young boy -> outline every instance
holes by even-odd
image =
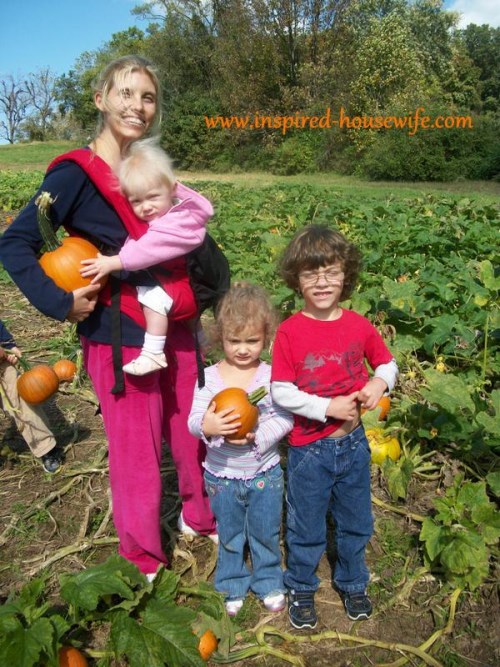
[[[40,406],[27,404],[17,393],[17,374],[14,367],[21,353],[10,333],[0,319],[0,405],[6,413],[12,416],[20,433],[25,440],[34,456],[39,458],[45,471],[49,473],[56,473],[62,464],[62,453],[56,445],[56,441],[47,423],[47,419],[43,410]]]
[[[338,232],[320,225],[310,225],[299,231],[285,250],[281,263],[281,274],[288,286],[300,292],[304,300],[303,309],[283,322],[278,329],[273,351],[271,384],[272,396],[277,403],[294,414],[294,427],[289,437],[286,534],[288,558],[284,581],[289,593],[288,610],[291,623],[296,628],[314,628],[318,622],[313,598],[320,582],[315,572],[326,547],[326,514],[331,511],[335,524],[336,555],[333,582],[343,601],[348,617],[353,620],[370,618],[372,605],[365,591],[370,577],[365,561],[365,549],[373,530],[370,493],[370,451],[360,419],[360,408],[374,409],[382,395],[393,388],[397,375],[396,363],[378,332],[365,317],[339,307],[339,302],[349,297],[355,285],[360,266],[360,255],[356,248]],[[365,359],[375,372],[369,380]]]

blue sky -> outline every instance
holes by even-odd
[[[145,30],[148,22],[131,15],[131,9],[141,4],[140,0],[0,0],[0,20],[2,27],[2,35],[0,51],[0,76],[25,74],[49,67],[54,73],[59,75],[68,71],[83,52],[96,50],[109,40],[112,34],[124,30],[132,26]]]
[[[81,53],[99,48],[115,33],[134,25],[142,29],[147,27],[148,22],[132,16],[130,12],[133,7],[141,4],[141,0],[0,0],[0,20],[2,27],[2,37],[0,51],[0,76],[26,74],[48,67],[56,74],[60,75],[68,71]],[[498,0],[446,0],[445,6],[463,13],[463,23],[487,23],[493,26],[500,26],[500,4]]]

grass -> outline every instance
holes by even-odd
[[[500,183],[491,181],[457,181],[444,183],[428,182],[417,183],[405,182],[368,182],[352,176],[344,176],[332,173],[303,174],[291,176],[279,176],[262,172],[254,172],[221,174],[212,172],[198,172],[178,171],[179,180],[195,182],[201,180],[233,183],[238,186],[252,188],[260,188],[264,186],[283,183],[290,184],[309,184],[332,188],[338,191],[339,195],[350,196],[354,199],[366,196],[371,199],[383,200],[394,197],[400,198],[421,196],[425,194],[447,195],[470,198],[485,204],[496,203],[500,194]],[[53,142],[38,142],[0,146],[0,170],[45,170],[50,161],[56,156],[81,145],[71,141],[55,141]]]

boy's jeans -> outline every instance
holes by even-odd
[[[365,549],[373,530],[370,488],[370,451],[362,424],[348,435],[338,438],[326,438],[301,447],[289,447],[287,469],[287,525],[288,567],[284,575],[284,581],[287,588],[302,591],[316,591],[320,582],[315,571],[326,548],[326,516],[329,509],[332,513],[335,524],[336,560],[333,581],[338,589],[350,593],[364,591],[369,581],[369,574],[365,562]]]
[[[216,518],[219,541],[217,567],[215,577],[215,589],[225,594],[227,600],[243,599],[250,588],[261,599],[271,593],[284,592],[279,539],[280,535],[284,482],[281,466],[277,465],[250,480],[219,478],[205,470],[205,484],[212,510]],[[245,564],[245,543],[249,545],[252,564],[252,573]]]

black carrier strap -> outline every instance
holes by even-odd
[[[115,380],[115,384],[111,391],[112,394],[117,394],[124,391],[124,385],[123,364],[121,344],[121,325],[120,302],[120,280],[111,273],[108,281],[110,281],[111,303],[111,333],[112,355],[114,374]]]

